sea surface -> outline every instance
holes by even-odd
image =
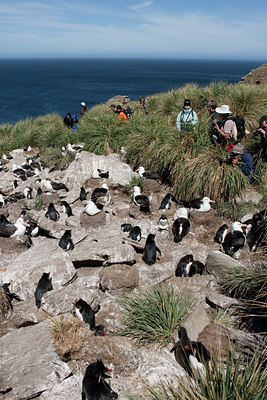
[[[229,83],[236,83],[252,69],[259,67],[265,61],[177,60],[109,59],[0,59],[0,124],[7,123],[15,123],[26,118],[56,112],[63,117],[69,112],[79,114],[81,101],[85,101],[89,108],[96,104],[103,103],[117,95],[128,95],[131,100],[138,100],[140,96],[148,96],[156,93],[163,92],[183,86],[187,83],[193,82],[203,87],[214,81],[225,81]]]

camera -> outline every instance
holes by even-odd
[[[254,133],[255,136],[260,135],[261,137],[262,142],[266,144],[267,144],[267,136],[266,127],[261,125],[262,126],[259,126],[257,130]],[[264,132],[264,133],[261,131],[260,130],[261,128]]]
[[[227,158],[226,162],[230,164],[231,164],[234,159],[235,159],[237,155],[233,153],[230,153]]]

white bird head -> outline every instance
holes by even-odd
[[[212,200],[208,197],[205,197],[202,199],[203,203],[214,203],[216,202]]]
[[[247,225],[245,224],[240,223],[242,222],[236,221],[232,224],[232,231],[238,231],[243,232],[242,227],[247,227]]]
[[[142,193],[141,192],[141,191],[139,186],[133,186],[133,192],[134,196],[136,196]]]
[[[142,166],[141,166],[137,169],[137,173],[138,172],[140,177],[142,177],[145,171],[145,168]]]

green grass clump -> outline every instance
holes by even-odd
[[[174,389],[171,384],[164,384],[157,388],[148,388],[146,396],[147,400],[265,400],[267,377],[267,371],[264,367],[266,360],[262,359],[257,352],[253,358],[242,365],[240,357],[235,357],[233,353],[228,353],[226,365],[213,358],[211,362],[211,368],[206,367],[206,377],[205,381],[200,380],[199,385],[188,377],[188,381],[181,381],[178,389]]]
[[[157,344],[163,346],[172,341],[172,336],[173,332],[182,322],[188,314],[192,299],[190,295],[175,290],[172,285],[166,286],[157,286],[150,290],[142,291],[135,298],[124,296],[119,301],[125,309],[124,316],[124,322],[125,328],[122,330],[121,335],[130,337],[138,345],[150,345]]]
[[[221,284],[224,291],[226,295],[241,299],[254,300],[267,299],[267,264],[263,265],[259,265],[251,267],[240,266],[235,268],[231,268],[231,274],[227,274],[224,278]]]
[[[83,117],[79,122],[77,133],[79,141],[84,142],[84,150],[100,155],[107,155],[114,152],[119,152],[121,146],[123,146],[127,121],[126,122],[118,120],[117,115],[112,111],[111,111],[107,105],[101,105],[93,108],[83,116]]]
[[[144,191],[145,187],[145,183],[144,179],[139,176],[133,175],[129,182],[129,183],[124,186],[124,192],[130,195],[133,187],[135,186],[139,186],[142,193]]]
[[[229,219],[233,221],[240,221],[244,215],[245,216],[249,211],[255,211],[255,205],[251,203],[247,202],[241,203],[243,204],[237,204],[233,201],[228,201],[230,202],[217,202],[216,204],[216,208],[219,215]]]
[[[75,153],[67,151],[66,152],[63,156],[61,148],[57,147],[56,148],[52,147],[48,147],[44,149],[43,154],[41,158],[41,160],[45,162],[46,165],[50,167],[54,167],[58,169],[66,169],[75,158]]]
[[[231,269],[231,274],[226,275],[221,283],[222,288],[225,294],[240,299],[243,303],[245,308],[240,310],[240,314],[239,316],[243,322],[247,323],[253,331],[261,332],[266,328],[267,314],[267,264],[250,267],[240,266],[241,267]]]

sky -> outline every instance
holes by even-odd
[[[267,60],[267,0],[222,0],[214,2],[203,0],[192,0],[186,1],[172,0],[39,0],[0,0],[0,58],[162,58],[185,59],[222,59]]]

